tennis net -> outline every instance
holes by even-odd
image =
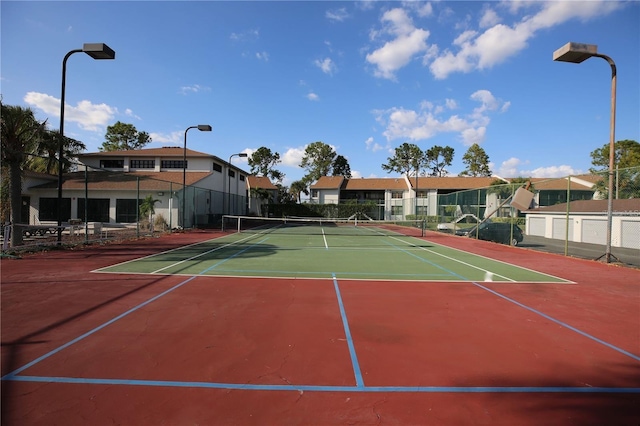
[[[303,218],[298,217],[270,218],[243,216],[234,216],[224,215],[222,222],[222,230],[231,232],[252,233],[276,233],[296,235],[317,235],[378,236],[388,235],[425,236],[425,220],[371,220],[367,219]]]

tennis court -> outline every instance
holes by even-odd
[[[425,231],[415,224],[289,223],[272,226],[238,227],[242,232],[195,232],[65,252],[48,252],[2,263],[2,424],[319,424],[637,424],[640,420],[640,271]]]
[[[421,228],[414,224],[402,225],[386,222],[346,222],[326,221],[290,220],[286,222],[274,221],[275,225],[271,223],[210,240],[101,269],[97,272],[265,277],[270,278],[326,278],[376,280],[460,281],[539,282],[567,283],[567,280],[433,243],[416,237],[422,234]]]

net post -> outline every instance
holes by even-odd
[[[237,226],[237,232],[240,233],[241,231],[241,219],[239,215],[237,218],[238,223]]]

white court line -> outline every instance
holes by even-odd
[[[467,252],[463,250],[441,244],[435,243],[429,240],[425,240],[431,244],[448,249],[458,252],[470,254],[474,256],[513,267],[516,267],[530,272],[560,280],[562,282],[551,282],[549,283],[566,284],[577,284],[573,281],[569,280],[560,277],[535,270],[496,259],[474,253]],[[461,263],[466,264],[457,259],[449,257],[434,251],[418,246],[419,249],[428,251],[429,252],[455,261]],[[481,268],[469,265],[485,272],[492,273],[491,271],[487,271]],[[502,277],[514,282],[520,282],[518,281],[512,280],[506,277]],[[400,241],[405,242],[405,241],[397,239]],[[407,244],[411,243],[406,242]],[[501,276],[496,274],[494,275]]]
[[[167,269],[197,258],[210,253],[217,251],[235,244],[242,242],[251,238],[255,237],[255,235],[251,235],[247,237],[240,240],[229,243],[201,253],[197,255],[191,257],[180,261],[159,269],[151,272],[151,274],[155,274]]]
[[[453,261],[470,267],[481,271],[487,274],[491,274],[495,276],[503,278],[508,281],[515,282],[517,281],[508,277],[498,274],[492,272],[488,270],[468,263],[457,259],[434,251],[423,247],[419,248],[428,252],[445,258]],[[396,237],[389,237],[403,243],[410,244],[410,243],[400,239]]]
[[[325,247],[328,250],[329,249],[326,237],[324,230],[324,228],[321,228]]]

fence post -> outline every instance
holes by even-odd
[[[136,231],[136,237],[139,238],[140,234],[140,216],[139,218],[140,212],[140,178],[136,176]]]
[[[88,174],[87,170],[88,168],[86,165],[84,170],[85,186],[85,200],[84,211],[85,233],[85,243],[88,243],[89,238],[88,237]]]
[[[568,257],[568,248],[569,228],[570,206],[570,195],[571,175],[567,179],[567,186],[566,207],[565,232],[565,236],[564,255]]]

